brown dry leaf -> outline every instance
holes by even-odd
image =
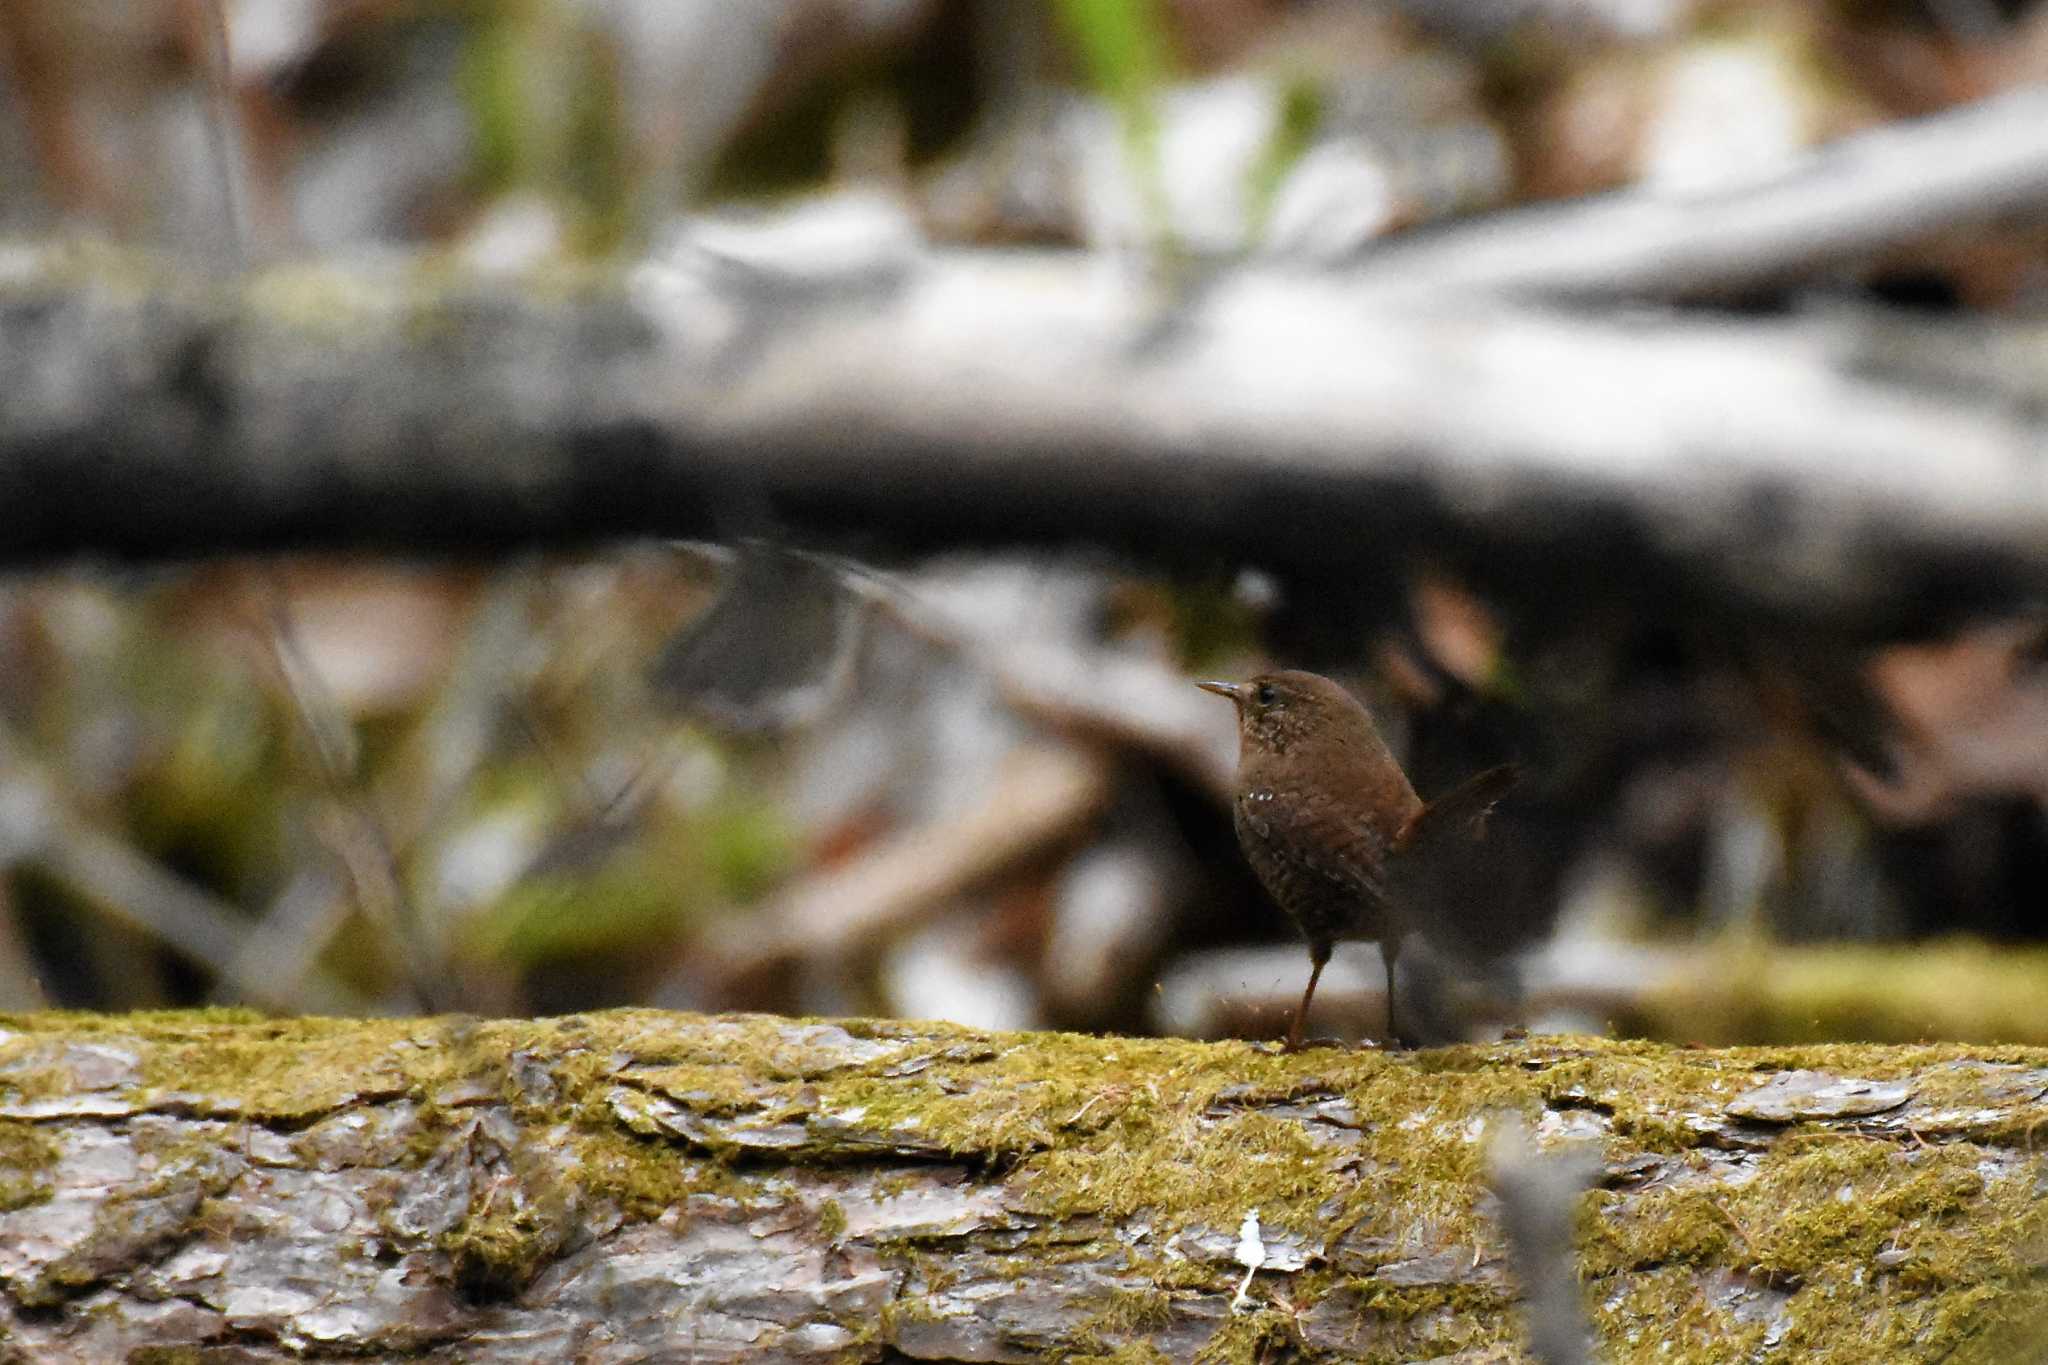
[[[1935,818],[1960,798],[1991,793],[2029,793],[2048,801],[2048,674],[2030,657],[2043,640],[2043,626],[2037,622],[2009,622],[1974,628],[1942,643],[1895,646],[1880,653],[1870,665],[1870,682],[1897,715],[1905,735],[1898,780],[1889,785],[1852,770],[1847,775],[1861,795],[1885,818],[1909,823]]]
[[[1443,578],[1425,577],[1416,586],[1411,597],[1417,630],[1426,649],[1440,667],[1473,688],[1482,688],[1497,670],[1502,642],[1502,629],[1490,610],[1472,594]]]
[[[293,566],[280,574],[283,602],[306,661],[339,706],[351,717],[394,712],[420,703],[444,677],[457,645],[470,597],[468,581],[441,571],[367,562],[346,564]]]
[[[282,611],[298,650],[321,689],[350,717],[392,713],[422,703],[443,680],[452,661],[480,579],[467,571],[364,560],[295,560],[288,563],[233,561],[194,571],[172,590],[166,616],[178,630],[227,656],[257,660],[258,675],[269,673],[269,635]]]
[[[1638,53],[1626,52],[1580,66],[1544,104],[1530,123],[1533,135],[1524,139],[1520,151],[1525,193],[1536,198],[1565,198],[1617,189],[1630,181],[1651,95],[1649,66]]]

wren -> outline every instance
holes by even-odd
[[[1512,764],[1485,770],[1430,804],[1421,801],[1363,705],[1333,680],[1305,671],[1264,673],[1244,683],[1202,682],[1196,685],[1233,701],[1240,725],[1240,757],[1232,813],[1241,848],[1261,883],[1307,941],[1313,968],[1290,1026],[1286,1047],[1300,1049],[1303,1025],[1320,976],[1338,940],[1378,941],[1386,968],[1387,1038],[1401,1043],[1395,1008],[1395,965],[1402,940],[1428,912],[1430,868],[1444,858],[1468,856],[1490,810],[1518,773]]]

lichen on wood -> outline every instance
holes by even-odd
[[[1829,1047],[1709,1050],[1564,1037],[1394,1055],[1326,1049],[1285,1057],[1256,1044],[975,1032],[942,1025],[618,1012],[539,1021],[278,1019],[213,1011],[117,1017],[57,1014],[0,1018],[0,1339],[33,1360],[119,1360],[145,1345],[240,1361],[350,1355],[458,1360],[1343,1360],[1522,1359],[1515,1293],[1484,1181],[1485,1134],[1494,1115],[1514,1112],[1542,1144],[1591,1143],[1603,1174],[1580,1208],[1579,1275],[1610,1360],[2006,1360],[2048,1319],[2048,1163],[2048,1052],[2024,1049]],[[1265,1260],[1238,1306],[1240,1228],[1256,1211]]]

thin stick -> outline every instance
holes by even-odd
[[[235,130],[239,123],[235,106],[229,36],[222,0],[186,0],[186,17],[204,74],[208,108],[206,130],[211,162],[227,227],[225,252],[230,269],[245,269],[252,261],[253,244],[248,211],[248,196]]]
[[[273,578],[269,584],[268,643],[286,694],[311,741],[331,799],[348,824],[330,832],[331,845],[353,887],[358,907],[390,935],[399,948],[412,994],[423,1012],[434,1013],[443,1002],[441,959],[421,913],[406,889],[396,846],[368,794],[361,787],[357,764],[359,756],[353,728],[318,674],[297,633],[283,586]],[[382,883],[380,895],[372,890],[372,881]],[[369,858],[350,857],[351,847]]]

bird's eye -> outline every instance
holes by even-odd
[[[1277,699],[1276,689],[1269,683],[1261,683],[1255,690],[1255,702],[1262,707],[1270,707],[1274,705]]]

